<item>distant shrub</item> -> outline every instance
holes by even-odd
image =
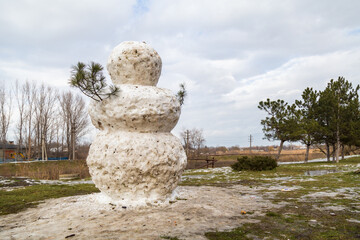
[[[276,160],[270,157],[266,156],[257,156],[249,157],[245,156],[237,159],[237,162],[231,166],[233,170],[237,171],[246,170],[256,171],[271,170],[277,167],[277,163]]]

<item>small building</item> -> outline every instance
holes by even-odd
[[[19,160],[23,160],[24,158],[24,156],[22,152],[17,150],[19,149],[19,145],[17,145],[12,142],[4,144],[2,144],[0,142],[0,160],[1,162],[8,161]]]

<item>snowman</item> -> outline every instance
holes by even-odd
[[[90,148],[87,162],[92,179],[98,189],[116,202],[129,205],[149,205],[163,202],[170,198],[178,183],[187,161],[185,152],[179,139],[170,133],[177,123],[180,116],[180,105],[175,95],[169,90],[156,87],[161,73],[162,62],[160,57],[156,51],[144,42],[123,42],[113,50],[108,60],[107,69],[114,85],[120,89],[118,93],[100,102],[92,101],[89,107],[89,113],[93,124],[99,131]]]

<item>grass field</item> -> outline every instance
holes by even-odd
[[[233,172],[229,169],[224,171],[198,170],[193,170],[185,173],[185,180],[180,184],[196,186],[207,185],[225,187],[234,184],[244,184],[254,188],[264,186],[268,188],[261,193],[274,203],[283,206],[267,212],[261,217],[256,219],[259,223],[252,223],[244,224],[231,231],[223,232],[210,232],[205,234],[208,239],[264,239],[268,237],[271,239],[360,239],[360,173],[355,171],[360,169],[360,158],[352,158],[338,163],[316,163],[283,165],[272,171],[256,172]],[[193,176],[203,176],[198,178]],[[270,190],[274,186],[278,187]]]
[[[80,195],[87,194],[100,191],[92,184],[79,184],[75,185],[35,185],[13,190],[12,191],[0,190],[0,215],[4,215],[12,213],[16,213],[30,207],[34,207],[46,199],[64,197],[76,195]]]
[[[252,195],[261,197],[272,202],[276,207],[265,212],[259,209],[259,214],[247,212],[240,216],[242,220],[249,219],[248,223],[241,224],[229,231],[212,231],[204,234],[210,240],[221,239],[305,239],[360,239],[360,172],[360,158],[351,158],[341,161],[337,164],[331,162],[281,165],[275,169],[270,171],[254,172],[250,171],[234,172],[229,167],[209,169],[185,170],[180,186],[213,186],[217,188],[230,188],[235,185],[242,185],[254,190]],[[47,199],[98,192],[93,184],[57,185],[50,185],[46,184],[29,186],[24,186],[20,183],[10,191],[4,187],[0,192],[0,214],[2,215],[19,212],[29,207],[33,207]],[[181,239],[181,236],[161,236],[165,239]],[[27,168],[40,168],[38,163]],[[237,221],[236,216],[233,221]]]

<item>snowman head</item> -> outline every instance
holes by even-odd
[[[109,57],[107,65],[107,69],[110,75],[111,79],[114,84],[131,84],[135,85],[156,86],[159,79],[161,73],[162,63],[161,59],[158,53],[151,47],[144,42],[127,41],[122,43],[115,47]]]

